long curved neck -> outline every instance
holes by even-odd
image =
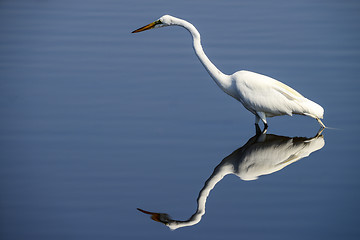
[[[201,42],[200,34],[194,26],[190,23],[184,20],[176,18],[174,18],[173,23],[176,25],[183,27],[189,31],[192,36],[193,40],[193,46],[195,53],[202,64],[213,79],[220,88],[226,92],[228,91],[226,91],[231,85],[231,80],[230,76],[223,73],[212,63],[206,55],[202,47]]]
[[[200,222],[202,217],[205,213],[206,202],[211,190],[214,188],[217,183],[223,179],[226,175],[231,174],[233,173],[233,169],[234,169],[233,165],[226,162],[224,164],[223,160],[214,170],[212,174],[207,180],[204,185],[204,186],[200,191],[197,200],[197,209],[195,213],[187,220],[185,221],[171,220],[171,221],[168,225],[168,227],[174,230],[175,229],[194,225]]]

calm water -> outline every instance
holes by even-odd
[[[1,152],[0,171],[0,239],[147,239],[221,239],[225,238],[248,239],[359,239],[360,201],[359,152],[360,116],[359,85],[360,53],[360,5],[358,1],[284,1],[150,1],[139,0],[75,1],[5,1],[0,2],[0,148]],[[237,102],[220,91],[194,56],[189,34],[181,28],[167,28],[130,35],[132,30],[151,22],[166,13],[191,21],[201,32],[205,51],[215,64],[227,74],[244,69],[266,74],[286,83],[325,108],[325,124],[332,128],[317,135],[318,123],[312,119],[298,116],[270,118],[268,136],[255,137],[254,117]],[[141,213],[137,208],[160,214],[161,220],[168,222],[168,226],[151,220],[149,215]]]

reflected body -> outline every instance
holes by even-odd
[[[325,125],[319,120],[323,118],[324,110],[320,105],[306,98],[290,87],[270,77],[256,73],[244,70],[236,72],[231,75],[224,74],[211,62],[204,52],[201,44],[200,35],[196,28],[190,23],[184,20],[174,17],[168,15],[164,15],[158,20],[134,31],[134,33],[156,28],[168,26],[179,26],[183,27],[189,31],[193,39],[193,47],[197,56],[207,71],[219,87],[226,93],[242,103],[244,107],[255,115],[255,123],[257,126],[261,118],[266,130],[268,125],[266,118],[275,116],[288,115],[292,116],[294,114],[309,116],[317,120],[324,129]]]
[[[200,222],[201,218],[205,213],[205,205],[210,192],[215,186],[220,181],[227,175],[232,174],[236,175],[241,179],[247,181],[256,179],[260,176],[274,173],[295,162],[303,158],[308,156],[313,152],[321,149],[325,144],[323,136],[319,133],[313,138],[296,137],[292,138],[283,136],[272,135],[268,135],[264,132],[256,135],[248,140],[246,144],[238,149],[222,160],[220,164],[216,166],[211,176],[206,181],[203,188],[200,191],[197,200],[197,210],[188,220],[182,221],[172,219],[167,213],[161,213],[151,212],[141,209],[137,209],[145,214],[149,214],[153,220],[164,224],[173,230],[178,228],[195,225]]]

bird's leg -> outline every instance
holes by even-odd
[[[268,128],[268,125],[266,120],[266,116],[264,112],[257,112],[258,119],[259,118],[260,118],[264,124],[264,130]]]

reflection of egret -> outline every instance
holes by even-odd
[[[313,152],[322,148],[325,143],[322,135],[318,134],[312,138],[295,137],[293,138],[262,133],[254,136],[243,146],[238,149],[222,160],[220,164],[216,166],[212,174],[207,180],[199,193],[197,200],[197,210],[188,220],[184,221],[173,220],[168,214],[151,212],[140,209],[137,210],[150,215],[153,220],[163,223],[171,229],[176,229],[182,227],[191,226],[197,224],[205,213],[205,206],[208,195],[218,182],[222,180],[227,174],[235,174],[243,180],[255,180],[260,176],[270,174],[280,170],[288,165],[308,156]]]
[[[241,102],[245,108],[255,115],[256,126],[261,119],[267,129],[267,124],[266,117],[271,117],[275,116],[296,114],[309,116],[316,119],[322,127],[326,127],[321,121],[324,111],[322,107],[316,103],[304,97],[298,92],[286,85],[272,78],[259,74],[248,71],[238,71],[231,75],[227,75],[221,72],[208,58],[205,54],[201,45],[200,35],[196,28],[190,23],[184,20],[167,15],[164,15],[158,20],[134,31],[133,33],[155,28],[167,26],[180,26],[185,28],[191,33],[193,40],[193,47],[197,56],[203,65],[219,87],[226,93]]]

